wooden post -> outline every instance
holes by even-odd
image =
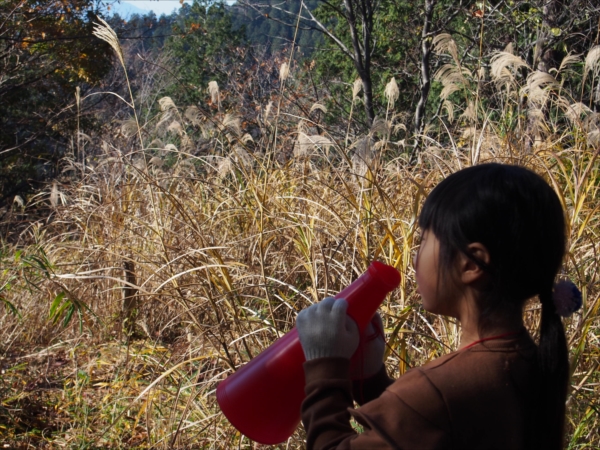
[[[135,320],[137,313],[137,288],[133,287],[136,286],[135,267],[133,261],[124,261],[123,264],[125,280],[127,283],[123,288],[123,331],[128,338],[130,337],[134,330]]]

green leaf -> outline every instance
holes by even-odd
[[[57,324],[62,319],[62,326],[65,327],[69,324],[72,319],[75,312],[76,312],[79,320],[79,327],[81,332],[83,329],[83,317],[86,312],[97,318],[97,317],[89,307],[83,302],[75,298],[73,299],[66,297],[66,292],[61,292],[56,296],[51,305],[49,313],[49,318],[53,324]]]
[[[76,308],[74,304],[70,302],[69,301],[70,304],[66,314],[63,320],[63,327],[66,327],[69,323]]]
[[[11,302],[7,300],[4,296],[0,295],[0,302],[4,303],[6,308],[7,309],[14,315],[19,316],[17,317],[22,318],[17,308]]]
[[[65,296],[65,292],[61,292],[56,296],[51,305],[49,313],[49,318],[53,320],[53,322],[55,322],[54,317],[55,317],[57,312],[57,308],[61,305],[62,301],[62,300]]]

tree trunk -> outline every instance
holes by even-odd
[[[362,74],[359,72],[363,87],[363,96],[364,104],[369,126],[372,125],[375,117],[373,101],[372,85],[372,81],[370,75],[370,71]]]
[[[416,108],[414,123],[415,141],[414,145],[413,158],[420,149],[422,141],[421,136],[424,130],[424,119],[427,101],[431,85],[430,74],[431,43],[432,39],[429,35],[431,28],[434,8],[437,0],[425,0],[425,16],[423,26],[421,44],[422,53],[421,64],[421,79],[420,98]]]
[[[345,0],[344,3],[347,13],[346,18],[350,31],[353,49],[353,61],[363,85],[363,97],[365,106],[365,110],[369,123],[369,127],[373,123],[375,116],[374,112],[372,86],[371,73],[371,36],[373,25],[373,11],[371,2],[367,1],[359,3],[354,0]],[[362,40],[357,29],[357,8],[362,24]]]

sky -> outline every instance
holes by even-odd
[[[176,9],[178,10],[181,6],[179,0],[122,0],[119,2],[114,2],[111,7],[111,12],[118,13],[124,18],[133,14],[144,14],[152,10],[158,17],[162,14],[170,14]],[[187,4],[192,1],[186,0]]]

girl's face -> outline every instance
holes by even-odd
[[[426,310],[433,313],[456,317],[458,312],[456,309],[457,286],[453,282],[444,283],[443,274],[440,273],[439,264],[440,244],[436,236],[431,231],[426,230],[423,234],[419,249],[413,260],[413,264],[415,269],[418,291],[422,298],[423,305]]]

